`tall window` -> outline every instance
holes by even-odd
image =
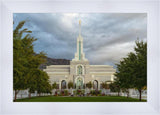
[[[79,40],[79,60],[81,60],[81,42]]]
[[[82,66],[80,64],[77,68],[77,73],[78,75],[82,75]]]
[[[61,89],[66,89],[66,81],[64,80],[62,80],[61,85]]]

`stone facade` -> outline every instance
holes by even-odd
[[[52,65],[45,67],[47,68],[43,70],[46,71],[50,78],[50,82],[52,85],[55,81],[58,85],[60,90],[64,85],[66,89],[67,87],[68,82],[72,81],[74,85],[74,87],[72,88],[79,89],[83,89],[86,87],[86,83],[91,82],[94,84],[94,88],[97,89],[101,89],[101,83],[103,82],[110,81],[110,82],[114,80],[114,74],[116,70],[112,67],[114,66],[106,65],[90,65],[88,60],[85,58],[85,54],[83,51],[83,38],[81,35],[81,20],[79,23],[79,35],[77,38],[77,51],[75,54],[75,58],[70,61],[70,65]]]

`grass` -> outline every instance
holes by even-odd
[[[134,98],[130,98],[118,96],[103,96],[87,97],[64,97],[48,96],[43,96],[39,97],[35,97],[22,99],[17,99],[16,102],[140,102],[139,100]],[[146,100],[142,100],[141,102],[146,102]]]

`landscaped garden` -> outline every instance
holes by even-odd
[[[134,98],[130,98],[119,96],[97,96],[81,97],[75,97],[65,96],[67,97],[63,96],[43,96],[39,97],[35,97],[22,99],[17,99],[16,102],[146,102],[146,100],[139,101],[139,100]]]

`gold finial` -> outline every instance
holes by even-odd
[[[81,20],[79,20],[79,36],[81,36]]]

